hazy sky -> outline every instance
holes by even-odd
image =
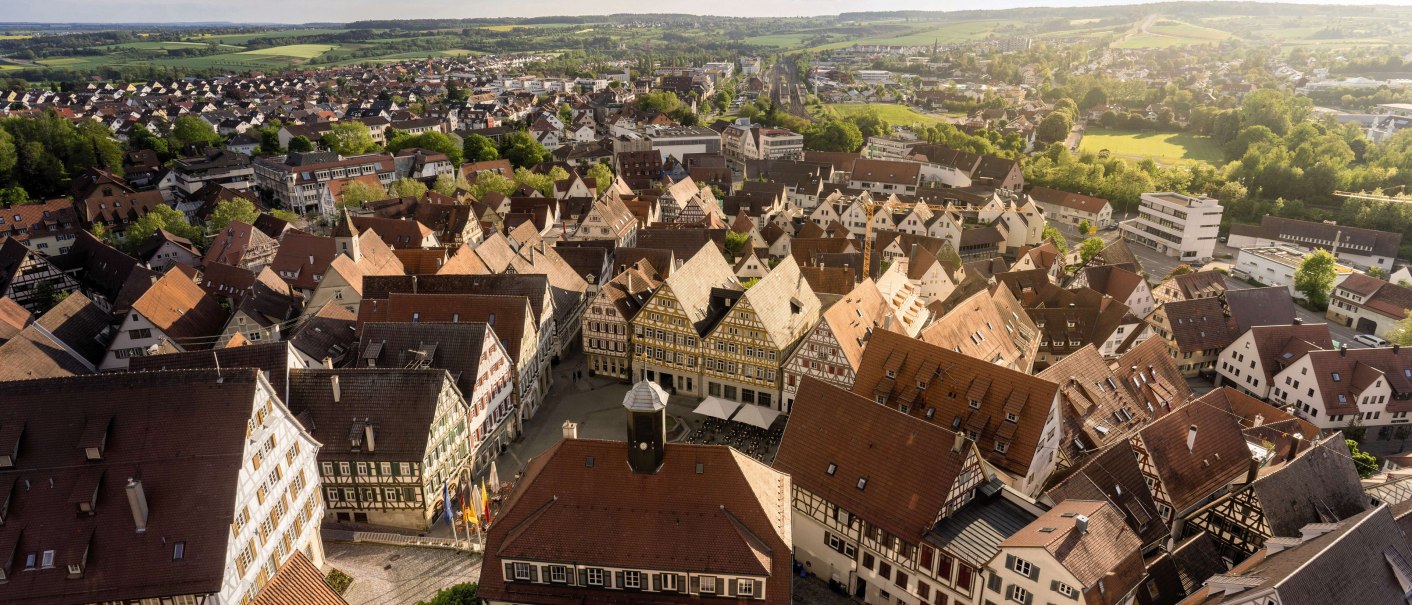
[[[288,0],[0,0],[0,22],[32,21],[43,22],[182,22],[209,21],[302,23],[307,22],[338,22],[365,19],[504,17],[662,12],[703,13],[736,16],[798,16],[874,10],[947,10],[1016,8],[1026,6],[1054,6],[1136,4],[1140,0],[991,0],[984,2],[949,0],[720,0],[708,3],[664,3],[645,0],[546,0],[511,2],[484,0]],[[1412,4],[1412,0],[1385,0],[1382,4]],[[1352,3],[1347,0],[1322,3]]]

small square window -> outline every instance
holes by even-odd
[[[182,560],[184,557],[185,545],[185,541],[177,541],[174,546],[173,553],[173,560]]]
[[[832,477],[836,472],[837,468],[836,464],[830,463],[826,469],[826,473]]]
[[[861,490],[865,489],[867,482],[867,477],[860,477],[857,483],[857,489]]]

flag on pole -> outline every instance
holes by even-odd
[[[443,484],[443,493],[445,512],[445,518],[449,526],[450,525],[454,525],[454,521],[452,503],[449,494],[449,484]]]
[[[487,522],[490,520],[490,511],[489,504],[490,500],[488,492],[486,489],[484,479],[481,485],[481,493],[484,515]]]
[[[479,525],[480,523],[479,517],[474,502],[474,490],[472,490],[472,501],[470,506],[467,506],[463,501],[462,512],[463,518],[467,525]]]

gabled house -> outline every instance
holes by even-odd
[[[1219,354],[1216,370],[1222,383],[1228,384],[1241,391],[1262,399],[1269,395],[1274,376],[1300,359],[1311,350],[1331,350],[1333,346],[1327,324],[1312,324],[1292,323],[1287,325],[1265,326],[1255,326],[1239,336]]]
[[[794,556],[807,570],[870,605],[930,603],[948,601],[971,602],[982,591],[976,568],[954,560],[928,543],[929,529],[959,512],[983,491],[988,467],[974,442],[966,436],[876,403],[869,398],[805,377],[774,462],[774,469],[789,474],[792,484]]]
[[[312,436],[324,445],[318,452],[318,480],[329,521],[368,523],[425,531],[441,512],[444,492],[455,489],[459,495],[469,480],[460,473],[469,453],[459,441],[466,436],[467,403],[446,370],[418,369],[358,369],[296,369],[290,371],[290,410],[308,420]],[[397,413],[389,413],[385,403],[394,397],[398,402]]]
[[[583,349],[587,358],[586,363],[591,374],[611,376],[625,381],[630,380],[633,374],[631,365],[632,353],[631,323],[664,278],[647,259],[640,259],[632,265],[624,268],[597,292],[588,307],[584,320]]]
[[[33,250],[19,239],[9,238],[0,244],[0,297],[8,298],[31,312],[43,312],[53,305],[58,296],[79,289],[79,284],[46,256]]]
[[[1107,501],[1065,500],[999,544],[1000,551],[988,566],[984,599],[1022,603],[1077,601],[1093,605],[1126,605],[1131,603],[1146,574],[1139,540],[1128,528],[1121,513]]]
[[[1025,495],[1037,495],[1056,466],[1052,453],[1059,445],[1059,400],[1057,384],[889,331],[875,331],[863,354],[852,392],[878,403],[948,428],[974,442],[989,465],[1010,477],[1010,485]]]
[[[228,315],[215,298],[208,295],[195,283],[192,275],[185,272],[186,268],[177,266],[160,276],[153,276],[151,285],[134,300],[119,320],[119,328],[100,367],[104,370],[127,368],[129,358],[146,355],[159,344],[181,351],[208,349],[213,347]]]
[[[1390,434],[1389,426],[1407,422],[1412,409],[1412,351],[1404,353],[1399,345],[1383,348],[1349,349],[1345,345],[1337,350],[1312,350],[1272,376],[1270,401],[1275,404],[1292,406],[1296,415],[1313,423],[1322,430],[1334,430],[1354,424],[1379,427],[1382,434]]]
[[[579,439],[575,422],[564,422],[564,439],[527,463],[523,477],[504,498],[486,538],[486,557],[479,580],[478,595],[492,605],[532,602],[554,604],[611,602],[634,605],[668,602],[689,605],[722,602],[786,605],[793,602],[792,569],[794,546],[790,517],[790,477],[726,446],[667,443],[665,423],[666,393],[653,383],[639,382],[624,398],[628,442]],[[629,508],[602,508],[603,503],[630,493],[635,504]]]

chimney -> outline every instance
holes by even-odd
[[[571,420],[565,420],[562,426],[563,439],[568,440],[578,439],[578,424]]]
[[[1296,317],[1294,317],[1292,321],[1292,325],[1302,325],[1303,321],[1302,318]]]
[[[1263,426],[1264,418],[1262,414],[1256,414],[1253,419],[1252,428]]]
[[[1289,452],[1286,458],[1286,461],[1293,461],[1296,457],[1303,439],[1301,434],[1295,433],[1292,438]]]
[[[322,364],[325,369],[333,369],[333,361],[331,357],[325,356],[322,361]]]
[[[149,511],[141,481],[129,477],[126,484],[126,494],[131,510],[137,533],[141,534],[146,532]]]
[[[957,431],[955,435],[953,446],[951,450],[954,453],[959,453],[963,448],[966,440],[965,433]]]
[[[1197,425],[1194,424],[1189,426],[1189,431],[1187,437],[1186,444],[1189,451],[1193,451],[1198,429]]]
[[[1086,534],[1088,530],[1089,520],[1087,516],[1079,514],[1075,518],[1075,530],[1081,535]]]
[[[1254,457],[1249,458],[1248,470],[1246,480],[1247,484],[1252,483],[1256,480],[1261,465],[1258,459]]]
[[[335,403],[340,402],[341,396],[341,391],[339,379],[339,376],[335,374],[330,376],[330,381],[333,399]]]
[[[1341,357],[1347,356],[1346,355],[1348,348],[1346,343],[1342,343],[1339,350]]]

